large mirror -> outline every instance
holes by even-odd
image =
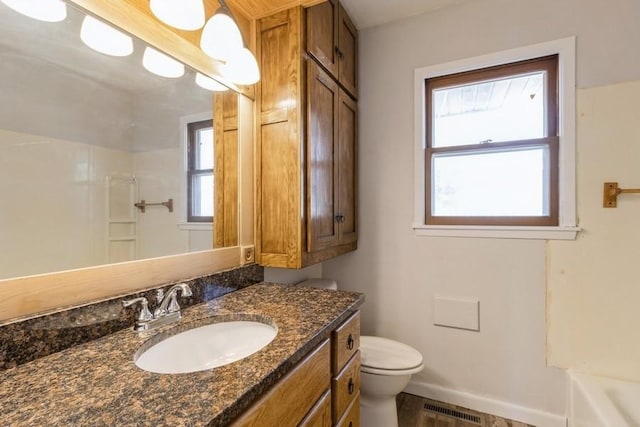
[[[180,77],[161,77],[143,68],[144,44],[134,38],[132,55],[112,56],[97,52],[86,45],[80,37],[86,14],[66,4],[67,16],[61,22],[45,22],[24,16],[0,2],[0,219],[0,279],[16,277],[212,249],[215,239],[212,223],[215,199],[221,200],[220,193],[214,196],[215,152],[213,122],[213,90],[224,89],[220,84],[203,76],[199,77],[202,87],[196,84],[196,73],[186,67]],[[224,241],[236,243],[237,239],[227,237]],[[228,197],[225,209],[230,211]]]

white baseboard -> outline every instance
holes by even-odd
[[[567,417],[528,408],[502,401],[455,390],[432,384],[415,381],[411,381],[404,391],[407,393],[459,406],[481,412],[499,416],[505,418],[514,420],[540,427],[567,427]]]

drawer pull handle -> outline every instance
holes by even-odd
[[[355,342],[354,338],[353,338],[352,334],[349,334],[347,341],[347,347],[349,350],[353,350]]]
[[[348,384],[348,391],[349,395],[352,395],[354,391],[355,387],[355,385],[352,378],[350,378]]]

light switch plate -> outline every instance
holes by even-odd
[[[479,332],[480,328],[479,321],[479,300],[475,299],[466,299],[438,296],[434,296],[434,325],[462,329]]]

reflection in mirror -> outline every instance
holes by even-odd
[[[86,14],[66,3],[67,16],[62,22],[45,22],[27,17],[6,6],[3,0],[0,4],[0,238],[0,279],[211,249],[214,245],[212,218],[234,198],[214,193],[213,183],[218,181],[214,158],[223,147],[213,146],[213,99],[211,90],[195,84],[196,73],[134,38],[132,55],[113,56],[95,51],[79,38]],[[201,126],[190,145],[189,128],[194,122]],[[197,212],[199,220],[190,222],[190,212]],[[214,200],[226,198],[226,204],[214,205]],[[219,89],[226,89],[209,78]]]

